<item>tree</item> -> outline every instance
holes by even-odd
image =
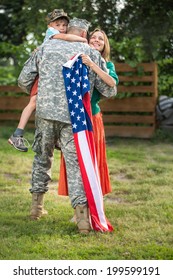
[[[142,42],[143,48],[147,56],[147,60],[158,60],[156,59],[171,57],[173,54],[173,19],[172,0],[167,0],[163,1],[159,0],[158,1],[152,0],[130,0],[126,1],[124,9],[122,9],[119,15],[119,32],[117,32],[118,38],[122,38],[122,36],[129,38],[142,37]]]
[[[135,45],[136,50],[135,53],[139,54],[139,59],[152,60],[160,59],[162,57],[167,57],[172,56],[173,50],[173,21],[172,0],[159,1],[151,0],[132,0],[124,1],[124,8],[119,11],[118,6],[119,0],[78,0],[68,1],[60,0],[56,1],[52,0],[45,1],[39,0],[15,0],[11,1],[7,0],[1,0],[0,9],[4,12],[0,14],[1,18],[0,23],[1,30],[0,41],[6,43],[16,46],[23,44],[27,45],[27,35],[31,33],[29,44],[33,43],[30,48],[41,43],[45,34],[46,26],[45,18],[48,12],[56,8],[62,8],[67,12],[71,18],[75,16],[88,19],[91,23],[91,30],[96,27],[101,27],[107,34],[111,42],[113,57],[120,61],[122,57],[130,60],[134,58],[132,44]],[[0,50],[2,56],[9,56],[11,49],[7,55],[8,46]],[[143,50],[141,56],[139,49]],[[123,48],[119,45],[122,44]]]
[[[0,6],[1,12],[0,17],[1,15],[0,26],[1,32],[0,37],[0,41],[3,42],[7,42],[16,45],[18,45],[22,43],[25,35],[26,35],[26,29],[28,24],[23,12],[23,10],[24,0],[20,0],[8,1],[1,0],[2,4]]]

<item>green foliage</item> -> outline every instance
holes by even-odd
[[[146,55],[143,49],[142,48],[142,38],[140,37],[131,38],[131,39],[127,37],[123,37],[121,41],[117,42],[116,39],[114,39],[110,38],[111,54],[111,59],[112,57],[113,61],[120,62],[125,62],[132,66],[136,66],[138,63],[143,62],[148,59],[147,58]]]
[[[140,36],[142,39],[143,50],[144,50],[148,60],[149,61],[157,60],[162,58],[171,57],[173,53],[172,41],[173,31],[173,18],[172,1],[170,0],[161,1],[147,0],[130,0],[125,2],[125,8],[121,10],[118,18],[119,22],[119,30],[117,33],[118,39],[123,37],[134,38]]]
[[[21,44],[16,46],[16,45],[11,44],[7,42],[4,42],[0,44],[0,53],[2,53],[4,54],[4,58],[12,58],[12,61],[15,66],[17,65],[21,65],[22,66],[24,62],[28,57],[34,49],[35,48],[34,44],[32,44],[28,41],[26,41]],[[2,61],[2,65],[4,60],[0,60],[0,62]],[[7,61],[6,60],[7,64],[9,63],[8,59]],[[4,61],[5,63],[5,60]]]
[[[16,82],[15,70],[13,66],[4,67],[0,66],[0,85],[14,85]]]
[[[8,42],[14,45],[18,45],[22,43],[26,34],[28,22],[23,9],[25,4],[25,0],[15,0],[11,1],[7,0],[1,0],[0,6],[1,10],[0,17],[0,31],[1,29],[0,40],[3,42]]]
[[[36,41],[39,45],[42,41],[46,26],[45,18],[48,12],[56,8],[62,8],[68,13],[71,18],[75,16],[88,19],[91,23],[91,30],[98,26],[105,30],[109,38],[113,40],[119,44],[115,50],[115,55],[113,52],[113,57],[118,58],[122,56],[128,61],[132,61],[134,59],[138,61],[143,59],[149,61],[172,56],[172,51],[173,17],[173,13],[171,8],[172,2],[171,0],[162,1],[146,0],[136,0],[124,1],[124,7],[119,9],[118,0],[82,0],[66,1],[60,0],[56,1],[50,0],[46,1],[24,0],[16,0],[12,1],[6,0],[2,0],[1,3],[2,10],[0,24],[1,29],[0,40],[15,45],[19,45],[26,42],[27,35],[31,33],[33,34],[33,41]],[[135,51],[133,54],[133,47],[135,47]]]
[[[15,83],[23,64],[34,49],[34,48],[42,43],[47,26],[45,20],[47,13],[56,8],[62,8],[69,14],[70,18],[76,17],[88,19],[91,23],[90,31],[99,26],[105,30],[109,38],[111,46],[111,54],[113,62],[125,62],[135,67],[138,63],[143,62],[157,61],[159,66],[159,95],[167,94],[172,97],[172,71],[173,43],[173,21],[172,0],[159,1],[151,0],[134,0],[124,1],[124,6],[121,10],[117,4],[121,1],[115,0],[75,0],[71,1],[57,0],[56,2],[53,0],[44,1],[40,0],[16,0],[12,1],[6,0],[1,0],[0,27],[1,32],[0,35],[0,66],[14,65],[14,69],[10,68],[2,73],[0,82],[9,84]],[[8,73],[6,77],[3,73]]]
[[[170,97],[173,97],[173,58],[169,58],[167,59],[166,59],[158,61],[158,67],[159,71],[158,76],[159,74],[158,85],[159,95],[166,95]]]

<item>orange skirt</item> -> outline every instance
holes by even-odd
[[[112,190],[107,162],[106,150],[105,135],[103,121],[101,112],[92,117],[93,121],[93,128],[95,145],[96,151],[96,155],[98,164],[98,168],[99,172],[102,191],[103,195],[110,193]],[[67,196],[68,194],[67,180],[66,173],[65,161],[61,153],[60,173],[58,185],[58,194]]]

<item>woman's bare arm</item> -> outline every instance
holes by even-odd
[[[105,83],[111,87],[114,87],[116,85],[116,81],[107,73],[105,72],[91,60],[89,56],[87,55],[82,54],[81,57],[82,57],[82,61],[83,63],[91,68]]]

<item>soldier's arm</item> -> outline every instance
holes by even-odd
[[[38,51],[32,53],[31,57],[26,61],[20,74],[18,78],[18,86],[25,92],[29,94],[30,94],[31,89],[36,77],[38,74]]]

